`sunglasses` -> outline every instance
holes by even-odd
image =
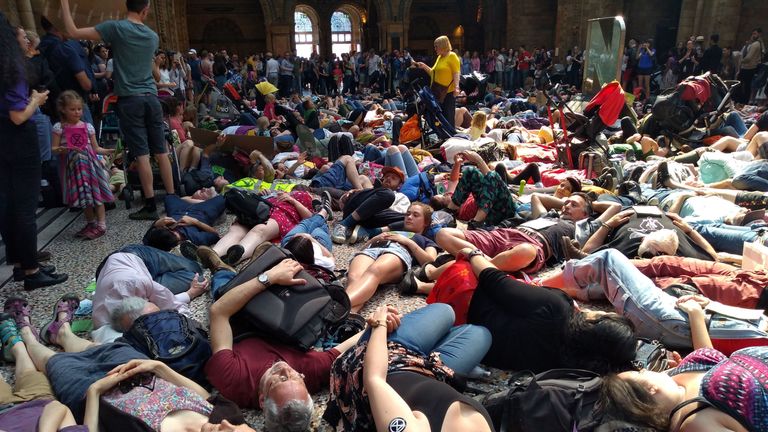
[[[118,388],[122,394],[126,394],[136,387],[142,387],[150,391],[150,392],[154,390],[155,384],[155,375],[150,373],[146,373],[144,374],[140,374],[123,381],[118,384]]]

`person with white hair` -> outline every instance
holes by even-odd
[[[135,318],[141,315],[159,310],[174,309],[186,315],[190,313],[189,304],[194,298],[198,297],[208,290],[209,280],[200,277],[203,272],[199,265],[185,258],[142,245],[129,245],[108,256],[97,270],[96,290],[93,300],[93,329],[92,336],[95,342],[102,343],[113,341],[129,328]]]

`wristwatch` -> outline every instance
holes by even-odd
[[[267,273],[265,272],[257,276],[257,280],[265,287],[269,287],[271,284],[271,282]]]
[[[472,250],[467,256],[467,260],[470,261],[471,261],[472,258],[476,256],[484,256],[485,254],[479,249],[474,249],[476,250]]]

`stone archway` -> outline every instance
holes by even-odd
[[[294,28],[293,26],[295,49],[299,57],[309,58],[313,52],[319,52],[320,38],[320,20],[319,15],[315,9],[310,6],[303,4],[295,6],[294,15]]]
[[[365,10],[350,4],[344,4],[335,9],[332,13],[330,18],[331,22],[331,32],[332,52],[340,57],[341,53],[346,53],[353,50],[357,51],[362,48],[363,32],[363,24],[367,17]]]
[[[215,4],[205,0],[187,0],[187,12],[186,17],[190,43],[190,47],[199,50],[218,50],[224,48],[243,57],[253,53],[259,53],[267,50],[267,33],[265,24],[266,20],[261,1],[233,0],[224,4]]]

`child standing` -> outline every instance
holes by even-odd
[[[75,235],[90,240],[103,236],[106,232],[105,204],[114,200],[109,184],[109,175],[97,156],[99,154],[111,154],[114,150],[101,148],[97,143],[94,126],[81,120],[84,101],[78,94],[72,91],[64,91],[57,100],[57,108],[60,114],[61,121],[53,126],[52,152],[61,154],[67,153],[65,175],[64,173],[66,187],[65,196],[66,202],[70,207],[83,208],[87,223],[85,227]]]

